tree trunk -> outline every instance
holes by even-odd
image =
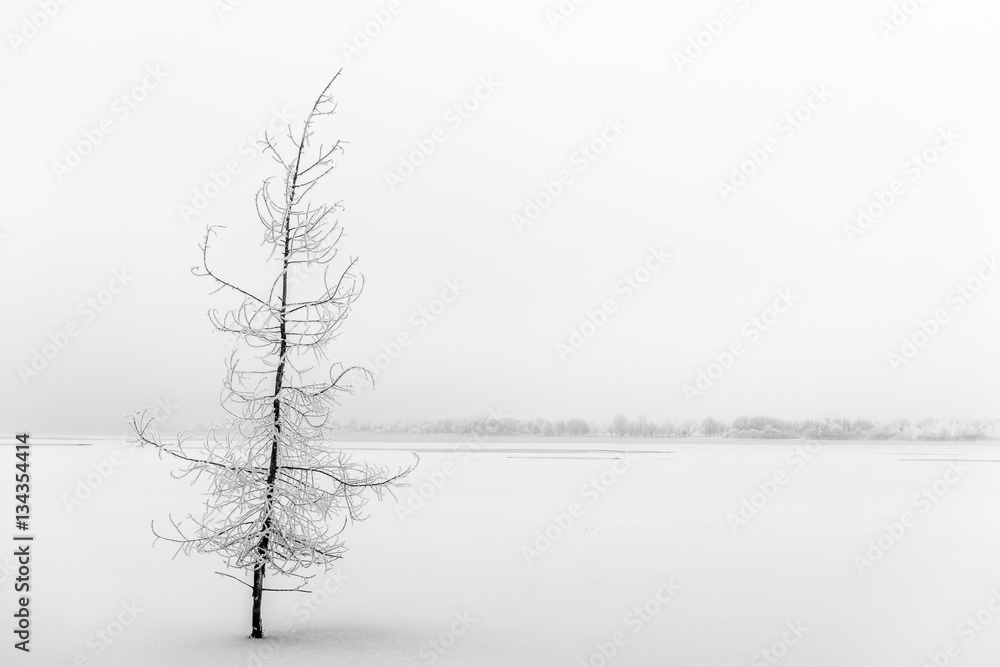
[[[264,565],[263,563],[254,568],[254,579],[252,597],[252,629],[250,638],[263,638],[263,632],[261,614],[261,607],[263,591],[264,571]]]
[[[281,428],[281,409],[280,394],[283,384],[283,375],[287,351],[286,314],[287,309],[289,260],[291,249],[291,240],[290,217],[297,184],[299,166],[305,137],[303,137],[296,160],[288,201],[287,211],[284,223],[284,237],[282,287],[279,316],[280,343],[278,364],[276,370],[273,398],[273,412],[275,433],[270,456],[268,475],[266,481],[266,495],[261,539],[258,546],[258,562],[254,569],[254,580],[252,592],[252,628],[250,638],[263,638],[261,611],[266,563],[266,557],[268,553],[277,465]]]

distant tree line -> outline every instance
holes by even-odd
[[[955,441],[1000,440],[1000,420],[943,420],[939,419],[874,421],[865,419],[828,418],[820,420],[787,420],[765,416],[741,416],[729,421],[706,418],[700,420],[652,421],[643,416],[632,418],[619,414],[607,421],[590,421],[578,418],[563,420],[478,417],[450,419],[418,419],[382,421],[364,418],[352,418],[341,426],[348,432],[400,434],[460,434],[483,433],[541,437],[564,436],[594,436],[684,438],[807,439],[830,440],[942,440]]]

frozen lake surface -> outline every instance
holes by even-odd
[[[249,641],[249,591],[216,573],[222,564],[213,556],[177,557],[165,542],[151,547],[150,520],[165,527],[168,514],[181,517],[199,503],[198,489],[171,478],[172,463],[111,440],[87,447],[33,446],[32,654],[2,649],[17,664],[59,667],[71,665],[216,667],[318,665],[686,665],[884,666],[937,664],[990,665],[1000,653],[1000,449],[996,443],[886,443],[775,441],[581,443],[517,441],[483,443],[476,452],[420,442],[421,463],[397,501],[369,504],[370,519],[346,529],[347,554],[334,571],[313,581],[314,594],[267,593],[264,600],[266,641]],[[362,443],[356,457],[391,463],[408,461],[407,445]],[[12,557],[0,558],[7,637],[11,642]],[[10,494],[3,494],[2,516],[13,516]],[[13,450],[4,446],[0,451],[13,468]]]

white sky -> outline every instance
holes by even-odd
[[[326,4],[247,0],[220,19],[210,0],[69,3],[24,43],[14,38],[40,7],[33,1],[7,0],[0,21],[3,215],[0,222],[0,276],[6,359],[0,382],[3,430],[118,434],[125,414],[166,398],[179,406],[178,425],[215,415],[226,347],[204,317],[208,307],[225,303],[190,273],[206,223],[255,229],[254,192],[275,165],[260,156],[248,161],[245,142],[284,108],[298,119],[333,72],[345,68],[333,92],[341,104],[331,138],[351,142],[326,192],[345,203],[343,253],[360,256],[368,287],[330,355],[348,361],[374,360],[382,345],[408,332],[413,340],[380,376],[378,388],[348,400],[342,413],[381,417],[462,416],[498,409],[515,416],[604,418],[619,412],[659,419],[763,413],[786,417],[997,417],[1000,281],[991,281],[961,309],[951,292],[1000,250],[997,233],[999,6],[985,1],[927,4],[886,39],[877,27],[893,10],[891,2],[587,2],[553,30],[545,16],[558,2],[402,2],[389,24],[349,59],[342,48],[388,2]],[[896,178],[903,188],[884,216],[850,244],[843,227]],[[895,370],[886,356],[940,307],[948,320],[909,362]],[[179,209],[231,159],[241,170],[203,212],[185,224]],[[447,137],[404,183],[390,191],[384,176],[439,126]],[[617,309],[579,351],[562,360],[555,347],[610,297]],[[773,137],[773,154],[726,202],[716,188],[733,167]],[[746,350],[703,394],[688,401],[682,389],[736,340]],[[679,72],[674,55],[725,9],[735,18],[697,59]],[[511,219],[564,169],[572,183],[520,234]],[[798,297],[791,309],[753,342],[740,328],[770,305],[781,288]],[[52,167],[107,118],[114,130],[61,181]],[[631,299],[614,285],[646,261],[651,245],[673,255]],[[233,279],[261,269],[244,245],[218,240],[218,256]],[[465,291],[425,330],[409,318],[439,295],[451,279]],[[905,163],[932,145],[941,127],[958,136],[916,182]],[[80,330],[36,376],[22,378],[34,354],[73,322]],[[120,268],[134,277],[92,321],[79,304],[99,295]],[[142,82],[148,67],[167,75],[126,117],[117,97]],[[831,94],[794,133],[776,125],[809,99],[814,86]],[[482,77],[498,84],[460,124],[445,115],[454,104],[475,93]],[[611,121],[607,150],[581,171],[578,150]]]

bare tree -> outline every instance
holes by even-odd
[[[332,271],[342,230],[335,216],[342,204],[314,204],[308,197],[318,182],[333,170],[344,143],[314,144],[315,123],[337,110],[330,90],[340,71],[323,90],[307,116],[298,139],[288,132],[291,148],[287,157],[278,150],[274,137],[265,138],[264,148],[283,168],[283,177],[266,179],[256,196],[257,212],[270,253],[266,263],[278,265],[273,280],[255,292],[251,281],[242,287],[220,276],[210,263],[210,246],[217,228],[208,228],[202,247],[202,265],[193,271],[236,297],[239,305],[221,314],[212,310],[208,316],[217,330],[236,337],[239,343],[229,360],[222,401],[230,417],[225,429],[215,429],[195,447],[183,432],[173,442],[164,442],[151,428],[152,419],[145,411],[131,417],[137,443],[184,462],[178,476],[209,477],[204,516],[173,523],[175,534],[166,537],[153,529],[156,536],[179,544],[178,551],[222,554],[228,567],[252,573],[252,584],[232,576],[252,590],[252,638],[263,638],[261,610],[263,591],[302,591],[311,575],[301,573],[312,565],[327,568],[345,552],[341,534],[349,520],[362,520],[364,504],[372,494],[379,499],[402,481],[415,464],[396,470],[355,462],[328,444],[327,438],[335,426],[332,416],[340,394],[351,391],[350,374],[374,381],[367,370],[329,361],[325,352],[363,289],[363,277],[355,272],[357,258],[350,258]],[[312,295],[289,294],[289,275],[322,267],[322,287],[314,286]],[[264,588],[267,572],[292,578],[288,588]]]
[[[613,419],[612,424],[612,433],[619,436],[623,436],[626,434],[628,423],[628,418],[622,414],[616,414]]]

